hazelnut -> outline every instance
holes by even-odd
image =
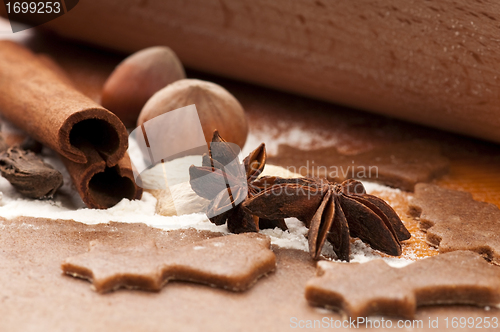
[[[218,130],[220,134],[226,141],[234,143],[238,145],[242,148],[246,141],[248,130],[248,126],[244,111],[238,100],[222,87],[216,84],[210,82],[194,79],[183,79],[171,84],[159,91],[146,103],[139,116],[137,126],[141,126],[145,122],[155,117],[170,111],[193,104],[196,106],[205,138],[207,142],[211,141],[214,130]]]
[[[119,117],[126,127],[134,127],[141,109],[151,96],[164,87],[173,82],[185,78],[185,73],[182,64],[175,54],[170,48],[162,46],[157,46],[144,49],[131,55],[121,62],[111,74],[105,83],[103,89],[101,102],[102,106],[108,109]]]

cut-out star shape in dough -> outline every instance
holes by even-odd
[[[431,245],[438,247],[441,253],[457,250],[470,250],[478,253],[494,263],[500,266],[500,209],[493,204],[474,200],[471,194],[467,192],[446,189],[435,185],[422,183],[415,186],[415,195],[410,204],[410,214],[420,218],[419,227],[426,232],[426,241]]]
[[[258,278],[274,270],[276,265],[275,255],[270,249],[270,240],[264,235],[253,233],[223,236],[202,241],[172,249],[159,249],[154,242],[148,242],[141,246],[125,247],[104,245],[95,241],[90,242],[90,248],[88,252],[80,255],[68,258],[62,263],[62,269],[66,274],[90,280],[95,291],[102,293],[120,288],[137,288],[145,290],[158,291],[170,280],[186,280],[235,291],[242,291],[253,285]]]
[[[402,268],[392,268],[382,260],[374,260],[363,264],[357,263],[338,263],[324,261],[318,262],[317,276],[309,281],[306,286],[306,297],[309,302],[314,305],[338,309],[353,318],[377,315],[397,316],[408,318],[414,318],[416,308],[423,305],[446,304],[466,304],[482,306],[500,304],[500,267],[488,263],[478,254],[468,251],[454,251],[418,261]]]

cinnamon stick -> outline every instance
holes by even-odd
[[[101,209],[113,206],[119,202],[122,198],[135,199],[140,199],[142,195],[142,188],[135,186],[133,173],[128,153],[113,167],[108,167],[97,151],[90,148],[88,151],[88,162],[84,164],[75,163],[63,157],[62,159],[67,169],[78,192],[88,207]]]
[[[129,158],[126,154],[128,143],[128,135],[125,127],[116,116],[79,92],[62,76],[60,71],[54,69],[54,64],[49,66],[45,60],[18,44],[8,41],[0,41],[0,111],[3,117],[27,133],[31,137],[59,153],[70,174],[81,197],[89,208],[106,208],[115,204],[123,198],[135,199],[141,196],[142,190],[135,185]]]
[[[0,41],[0,88],[2,92],[0,96],[0,110],[5,118],[37,140],[48,146],[68,159],[78,163],[87,163],[87,157],[80,147],[85,142],[90,142],[106,161],[108,166],[114,166],[123,156],[127,148],[127,133],[125,128],[116,116],[79,92],[61,78],[61,74],[55,71],[47,65],[46,61],[16,43],[8,41]]]

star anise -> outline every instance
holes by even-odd
[[[240,163],[237,154],[226,141],[222,139],[216,130],[208,154],[203,156],[202,167],[190,166],[191,186],[198,195],[211,201],[207,213],[211,221],[218,225],[227,224],[229,231],[234,233],[255,232],[260,229],[279,227],[286,230],[284,218],[295,217],[304,222],[309,231],[308,235],[309,249],[312,257],[317,259],[326,240],[330,241],[338,258],[349,262],[350,246],[350,237],[357,237],[375,249],[393,256],[401,255],[401,242],[411,236],[394,210],[383,200],[375,196],[367,194],[361,182],[353,180],[347,180],[340,184],[331,183],[325,179],[309,178],[286,179],[278,177],[259,177],[265,165],[266,157],[265,147],[263,143]]]
[[[393,256],[398,256],[402,253],[400,241],[409,239],[411,235],[405,227],[396,213],[386,202],[375,196],[367,194],[361,182],[353,180],[347,180],[340,184],[334,184],[324,179],[307,178],[291,179],[285,179],[274,177],[264,177],[256,181],[253,185],[263,188],[260,192],[243,202],[242,206],[252,214],[261,218],[272,219],[295,217],[304,222],[309,229],[308,238],[310,254],[313,258],[318,259],[326,239],[331,243],[338,259],[349,261],[350,248],[349,236],[356,237],[369,244],[372,248]]]
[[[253,184],[265,167],[266,157],[265,145],[262,144],[245,158],[242,165],[238,158],[238,153],[233,149],[231,144],[225,141],[216,130],[213,135],[208,154],[204,154],[201,168],[193,165],[189,169],[191,187],[198,195],[211,201],[207,210],[210,221],[217,225],[222,225],[227,222],[228,230],[233,233],[252,232],[258,232],[259,229],[280,227],[282,229],[287,229],[283,217],[271,220],[257,217],[247,210],[241,208],[241,203],[258,193],[262,190]]]

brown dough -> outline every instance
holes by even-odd
[[[125,291],[112,292],[104,295],[89,291],[88,282],[66,276],[60,269],[60,264],[65,258],[81,254],[87,250],[89,242],[94,240],[109,246],[121,246],[124,242],[137,246],[147,239],[155,242],[158,248],[171,249],[221,235],[204,231],[180,230],[166,232],[139,224],[114,223],[93,225],[87,225],[68,220],[64,221],[28,218],[10,220],[0,219],[0,286],[0,331],[42,330],[47,331],[70,331],[82,327],[90,331],[109,331],[111,325],[114,330],[141,331],[156,331],[168,329],[176,331],[203,330],[208,332],[233,331],[289,331],[292,317],[302,320],[343,319],[337,312],[320,311],[309,305],[304,297],[304,288],[308,280],[315,276],[315,266],[308,253],[304,251],[273,248],[277,259],[277,271],[262,279],[246,292],[232,292],[188,282],[172,282],[159,292]],[[500,311],[494,308],[487,312],[481,308],[466,306],[449,306],[445,307],[424,307],[417,310],[416,319],[421,319],[427,324],[429,317],[433,319],[457,316],[486,317],[500,317]]]
[[[138,246],[132,246],[124,241],[120,246],[107,246],[95,241],[91,241],[89,252],[66,259],[62,265],[64,273],[78,277],[89,279],[93,284],[92,288],[96,291],[102,293],[122,287],[159,291],[169,280],[183,280],[201,283],[235,291],[243,291],[253,285],[259,278],[275,269],[276,263],[275,255],[270,249],[270,240],[265,235],[247,233],[246,234],[232,235],[202,241],[169,250],[160,250],[155,243],[145,239],[146,243]]]
[[[299,149],[286,145],[280,145],[277,157],[269,157],[267,163],[278,165],[305,176],[324,177],[333,182],[341,182],[349,178],[379,182],[394,187],[409,191],[413,191],[415,184],[419,182],[428,182],[442,175],[447,172],[449,163],[448,159],[441,155],[439,147],[431,142],[420,140],[397,143],[354,155],[348,155],[342,154],[334,147],[308,151]]]
[[[392,268],[381,260],[375,260],[364,264],[354,263],[349,264],[328,262],[318,262],[317,277],[308,282],[306,289],[306,298],[315,305],[339,308],[352,318],[380,315],[397,316],[409,318],[414,318],[417,306],[441,304],[472,304],[480,306],[497,305],[500,301],[500,268],[488,263],[477,254],[467,251],[458,251],[420,260],[402,268]]]
[[[439,248],[441,253],[457,250],[469,250],[479,253],[496,264],[500,264],[500,239],[498,235],[500,228],[500,209],[495,205],[490,203],[475,201],[470,193],[442,188],[436,185],[428,184],[417,184],[415,188],[415,195],[409,206],[410,212],[413,216],[420,217],[419,228],[427,232],[426,241],[430,244]]]

